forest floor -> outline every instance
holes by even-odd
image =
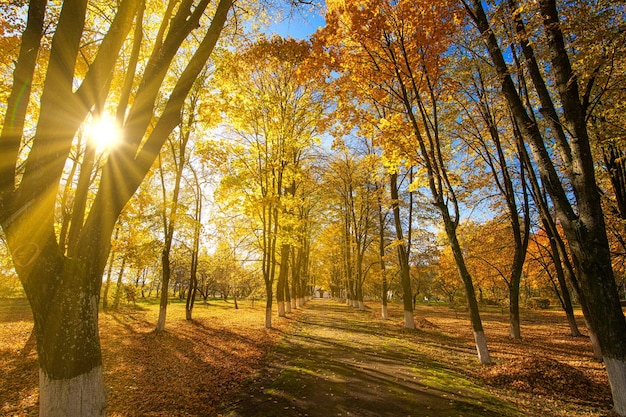
[[[403,329],[400,305],[390,305],[391,320],[381,320],[378,304],[372,303],[363,312],[330,300],[314,300],[285,318],[274,317],[274,329],[264,329],[264,306],[258,300],[253,307],[248,300],[236,311],[233,304],[220,301],[196,304],[193,323],[184,320],[184,304],[175,301],[169,306],[166,333],[153,333],[159,308],[155,301],[141,302],[114,312],[101,312],[100,322],[105,378],[108,394],[108,415],[114,417],[155,416],[222,416],[226,417],[319,416],[463,416],[548,417],[553,416],[596,417],[610,415],[610,390],[602,364],[593,360],[588,337],[570,337],[564,315],[558,311],[522,311],[522,341],[513,341],[508,338],[507,310],[491,308],[481,313],[494,365],[482,367],[477,360],[467,313],[444,306],[420,305],[416,310],[417,330]],[[24,299],[0,299],[0,416],[37,416],[38,373],[30,310]]]

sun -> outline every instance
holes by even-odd
[[[110,150],[120,142],[121,138],[121,131],[118,125],[114,119],[106,117],[101,117],[92,122],[89,127],[89,135],[90,139],[96,146],[99,151],[103,151]]]

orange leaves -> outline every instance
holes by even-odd
[[[389,160],[415,165],[418,161],[415,140],[415,131],[428,129],[420,120],[412,120],[406,115],[409,107],[416,113],[422,111],[429,112],[428,106],[436,106],[429,101],[436,100],[443,86],[443,71],[446,61],[445,55],[458,28],[460,16],[457,2],[451,1],[430,2],[426,1],[396,1],[378,0],[346,1],[336,0],[327,2],[326,27],[317,32],[314,41],[314,50],[319,59],[326,60],[326,68],[334,88],[339,116],[350,122],[350,128],[356,128],[363,135],[385,150]]]
[[[329,50],[340,49],[345,53],[341,55],[343,71],[348,71],[355,79],[369,72],[369,76],[378,75],[378,82],[385,82],[387,77],[397,76],[399,72],[404,77],[410,77],[412,73],[423,71],[430,73],[437,72],[440,57],[448,48],[452,37],[459,25],[457,2],[447,1],[436,2],[416,1],[406,1],[391,2],[383,0],[369,0],[357,2],[338,1],[328,2],[327,25],[318,35],[318,41],[323,42]]]

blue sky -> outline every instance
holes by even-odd
[[[273,24],[267,29],[267,33],[275,33],[283,37],[287,37],[289,36],[296,39],[308,39],[310,35],[314,33],[318,28],[325,25],[325,21],[320,12],[303,10],[298,10],[291,13],[289,11],[285,11],[285,15],[281,21]]]

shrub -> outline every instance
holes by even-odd
[[[139,291],[139,289],[133,284],[125,284],[124,287],[127,302],[131,303],[132,301],[133,305],[136,301]]]
[[[537,297],[532,298],[528,299],[528,304],[530,308],[539,309],[548,309],[550,305],[550,300],[547,298]]]

